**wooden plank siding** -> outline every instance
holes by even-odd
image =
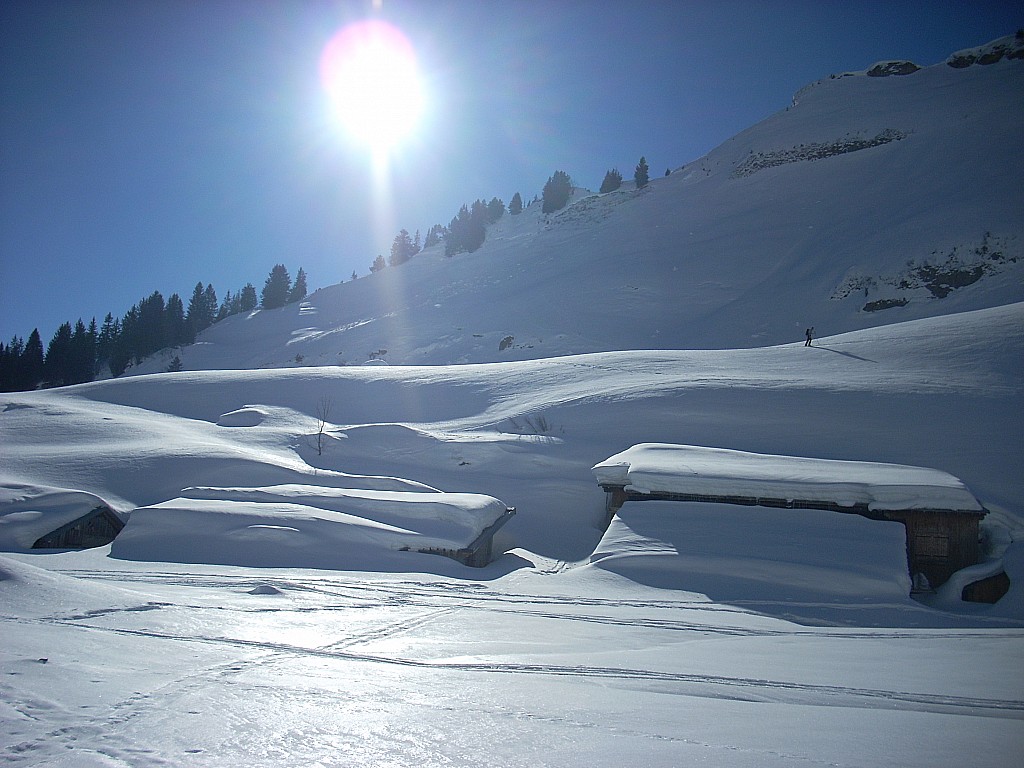
[[[83,549],[102,546],[111,542],[124,527],[124,522],[107,506],[99,506],[82,516],[37,539],[32,546],[33,549]]]

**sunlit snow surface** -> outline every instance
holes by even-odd
[[[852,462],[760,454],[699,446],[648,443],[633,446],[594,466],[595,477],[602,486],[616,486],[642,494],[663,493],[694,494],[706,496],[746,496],[752,498],[818,500],[849,507],[860,504],[871,510],[933,509],[982,511],[978,502],[957,478],[935,469],[874,462]]]
[[[826,79],[799,92],[796,104],[646,188],[585,197],[551,218],[532,206],[493,225],[480,251],[447,260],[436,247],[398,268],[316,292],[306,303],[225,319],[180,352],[184,372],[133,376],[57,390],[0,395],[0,763],[69,767],[254,766],[1015,766],[1024,746],[1024,318],[1021,239],[1020,60],[958,70],[940,64],[906,77]],[[802,458],[923,467],[959,478],[984,507],[984,563],[930,595],[911,600],[901,526],[830,512],[658,502],[627,502],[604,531],[605,499],[591,468],[634,444],[678,444]],[[934,301],[919,290],[907,305],[866,313],[865,301],[891,297],[877,284],[835,299],[835,289],[859,277],[885,277],[909,261],[971,252],[987,229],[1007,243],[999,273]],[[83,552],[29,552],[41,529],[60,525],[98,501],[134,518],[113,545]],[[401,538],[463,541],[505,503],[518,513],[495,537],[496,562],[482,570],[402,548]],[[732,175],[748,157],[873,136],[890,128],[905,137],[861,151]],[[963,603],[962,585],[1005,569],[1011,589],[996,605]],[[157,355],[129,373],[159,373],[170,361]],[[805,348],[803,328],[814,323],[821,338]]]
[[[475,570],[441,557],[313,536],[289,550],[290,568],[208,565],[228,540],[189,516],[167,519],[157,562],[118,556],[125,543],[80,553],[7,552],[0,560],[0,753],[7,764],[80,766],[427,765],[710,765],[1003,766],[1018,752],[1024,730],[1024,617],[1020,540],[1024,305],[831,337],[757,351],[616,353],[460,368],[344,368],[166,374],[0,397],[1,479],[5,488],[60,485],[99,497],[121,512],[266,504],[249,536],[228,537],[235,553],[255,557],[271,542],[292,539],[297,505],[340,514],[345,497],[436,497],[438,491],[486,495],[518,507],[518,515],[497,534],[497,562]],[[603,534],[604,497],[590,468],[632,444],[674,442],[816,458],[887,462],[934,468],[961,478],[988,509],[986,550],[1015,582],[996,606],[961,603],[956,592],[911,600],[900,526],[837,513],[658,502],[627,503]],[[316,451],[316,406],[325,392],[335,403],[322,452]]]

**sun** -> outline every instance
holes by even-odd
[[[320,61],[321,82],[330,99],[332,109],[337,120],[351,138],[369,147],[375,153],[389,153],[414,132],[420,120],[426,100],[422,80],[413,48],[407,37],[396,27],[382,20],[365,20],[348,25],[335,34],[324,48]]]

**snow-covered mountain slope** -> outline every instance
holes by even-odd
[[[516,360],[612,350],[752,347],[798,340],[809,325],[826,334],[1024,300],[1024,143],[1020,142],[1024,59],[1004,57],[992,64],[957,67],[942,63],[902,75],[879,77],[860,72],[821,80],[801,90],[790,107],[743,132],[708,154],[637,191],[629,181],[619,191],[596,196],[578,188],[566,209],[545,217],[538,203],[493,225],[479,251],[446,259],[440,247],[429,249],[404,265],[314,292],[306,302],[220,322],[179,353],[187,370],[361,363],[380,350],[391,364],[441,364]],[[133,373],[165,370],[169,355],[138,366]],[[996,43],[1020,47],[1011,37]]]

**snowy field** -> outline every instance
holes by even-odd
[[[791,106],[648,186],[595,195],[578,189],[567,209],[546,217],[536,205],[495,222],[478,252],[445,258],[436,246],[404,265],[317,291],[299,304],[226,318],[185,348],[155,355],[115,380],[0,397],[0,763],[55,768],[438,766],[1002,767],[1019,765],[1024,751],[1024,217],[1020,98],[1024,61],[954,68],[942,63],[899,78],[847,74],[802,88]],[[792,495],[812,480],[867,503],[901,504],[934,493],[984,505],[982,561],[931,594],[911,595],[903,526],[834,512],[672,501],[627,501],[605,529],[606,506],[592,468],[638,444],[673,444],[795,458],[724,473],[718,460],[699,468],[714,491],[734,490],[739,478]],[[104,504],[128,524],[112,544],[84,551],[31,550],[34,540]],[[1004,570],[1012,586],[995,605],[962,602],[962,585]],[[494,562],[478,569],[417,549],[460,550],[493,530]],[[650,488],[675,475],[679,456],[624,476]],[[821,337],[806,348],[803,329],[813,324]],[[164,374],[176,354],[185,370]]]
[[[0,754],[7,765],[48,766],[622,765],[809,766],[1010,766],[1024,745],[1024,584],[1022,475],[1024,304],[928,319],[788,345],[745,350],[621,352],[488,365],[406,368],[388,366],[160,374],[0,397],[0,481],[7,496],[37,493],[39,514],[97,496],[120,513],[168,507],[190,513],[153,528],[141,513],[112,545],[82,552],[27,552],[9,537],[0,560]],[[1014,585],[997,605],[962,603],[954,590],[911,600],[901,526],[838,513],[660,502],[628,502],[603,533],[604,501],[591,467],[641,441],[679,443],[812,458],[905,464],[949,472],[985,505],[986,556],[1004,567]],[[347,543],[322,535],[324,514],[353,512],[338,499],[437,497],[451,493],[463,525],[481,496],[518,509],[494,539],[500,556],[488,568],[470,569],[444,557],[394,549],[379,535]],[[267,542],[295,541],[287,567],[256,567]],[[226,525],[218,505],[246,511],[243,527]],[[325,397],[331,406],[319,453],[316,440]],[[26,525],[25,503],[0,527]]]

